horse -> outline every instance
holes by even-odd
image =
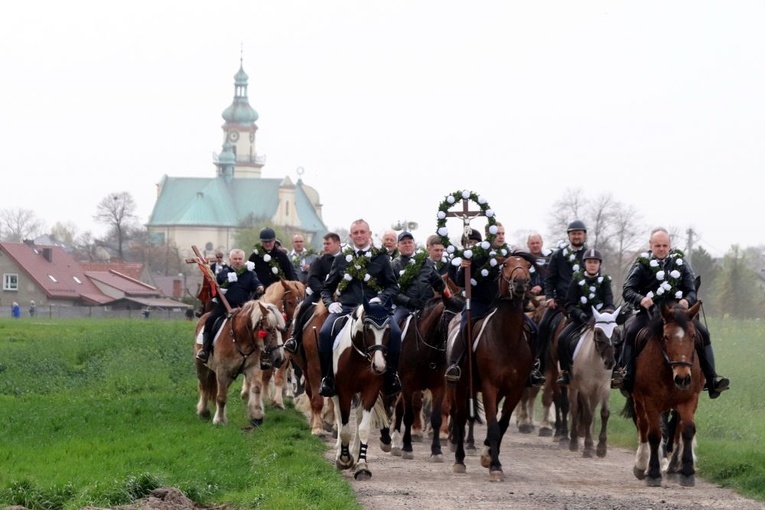
[[[328,431],[328,427],[324,418],[325,400],[319,393],[321,381],[321,371],[318,347],[319,341],[319,332],[329,314],[323,302],[320,300],[312,307],[311,316],[305,323],[302,334],[302,341],[298,350],[292,357],[292,361],[300,368],[305,379],[305,396],[310,402],[310,415],[309,422],[311,429],[311,434],[315,436],[324,436]],[[305,305],[305,301],[301,306]]]
[[[263,301],[276,305],[283,315],[285,320],[285,327],[282,333],[286,333],[290,328],[296,309],[305,297],[305,286],[299,281],[280,279],[280,281],[269,285],[262,297]],[[284,390],[287,378],[292,365],[288,355],[285,363],[275,369],[267,364],[263,366],[262,378],[263,386],[270,389],[270,382],[274,381],[273,395],[269,395],[271,402],[277,409],[285,409],[283,400]],[[246,399],[249,392],[250,383],[245,377],[240,395],[242,399]]]
[[[206,365],[195,357],[195,366],[198,379],[199,400],[197,406],[197,414],[202,418],[209,418],[208,401],[215,400],[216,410],[212,424],[227,424],[226,405],[229,387],[239,374],[243,374],[250,382],[248,401],[248,412],[251,424],[256,427],[262,425],[264,414],[262,396],[261,369],[261,356],[265,356],[275,366],[280,366],[283,361],[281,332],[285,325],[284,318],[276,306],[257,300],[251,300],[238,309],[233,310],[231,315],[221,325],[216,337],[213,351]],[[196,342],[194,348],[194,355],[201,349],[203,330],[207,316],[203,315],[199,320],[196,327]]]
[[[335,464],[337,468],[343,470],[355,467],[354,476],[355,480],[368,480],[372,475],[367,463],[367,450],[375,409],[383,384],[383,375],[387,368],[385,354],[390,334],[390,316],[387,309],[381,303],[370,303],[365,296],[363,303],[355,308],[336,337],[333,350],[333,359],[336,395],[332,397],[335,411],[338,432]],[[356,431],[353,448],[349,448],[352,432],[349,423],[353,397],[359,396],[357,408]]]
[[[503,481],[504,475],[499,458],[501,441],[509,425],[511,414],[520,400],[533,366],[534,356],[524,331],[524,308],[530,281],[530,269],[535,262],[530,256],[522,252],[515,252],[502,261],[498,277],[498,291],[493,310],[473,324],[472,335],[467,347],[473,349],[473,376],[482,393],[487,427],[487,433],[481,458],[481,465],[490,469],[490,481]],[[456,445],[453,473],[465,473],[463,440],[468,412],[468,377],[464,377],[449,389]],[[499,421],[497,417],[499,402],[504,400]]]
[[[694,416],[705,380],[696,355],[696,344],[701,341],[693,322],[700,309],[701,300],[688,309],[677,305],[672,306],[664,305],[661,310],[639,334],[636,343],[635,380],[632,394],[628,398],[622,414],[634,419],[639,435],[639,441],[633,473],[639,480],[645,480],[647,485],[653,487],[661,486],[660,448],[662,440],[662,416],[669,411],[674,411],[680,417],[673,438],[677,446],[673,449],[667,470],[670,475],[679,472],[681,486],[695,486],[694,445],[696,430]]]
[[[516,410],[516,425],[520,433],[530,433],[534,431],[535,427],[535,406],[537,395],[539,394],[540,388],[536,386],[530,386],[525,388],[520,401]],[[541,295],[529,300],[530,305],[525,314],[538,325],[546,309],[546,301],[544,295]],[[548,417],[547,423],[551,422]],[[552,430],[550,427],[550,435]]]
[[[596,453],[598,457],[605,457],[607,452],[607,427],[610,415],[609,397],[612,371],[616,363],[614,341],[622,333],[617,327],[616,320],[620,310],[601,313],[593,307],[593,317],[586,327],[574,352],[571,379],[568,389],[568,398],[570,403],[571,425],[569,450],[578,452],[580,435],[584,435],[583,457],[591,458],[594,450],[592,436],[595,411],[600,408],[601,427]]]
[[[559,442],[559,446],[564,447],[568,442],[568,426],[569,402],[567,392],[556,382],[559,376],[557,348],[559,336],[567,324],[567,318],[562,310],[560,319],[555,323],[547,349],[545,360],[546,367],[545,372],[546,381],[542,391],[542,419],[539,430],[539,437],[551,437]]]
[[[446,387],[444,376],[446,361],[445,353],[449,322],[462,308],[462,302],[456,298],[441,296],[431,299],[423,309],[403,319],[401,326],[402,334],[402,349],[399,366],[399,376],[403,385],[396,409],[392,451],[396,453],[402,419],[405,427],[399,454],[405,459],[413,459],[412,436],[412,429],[415,422],[415,412],[419,412],[422,406],[417,406],[415,396],[423,390],[430,390],[431,394],[430,424],[434,432],[432,436],[430,462],[443,462],[439,433],[442,423],[442,410]],[[381,447],[385,450],[387,428],[382,430]]]

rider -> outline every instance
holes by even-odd
[[[232,249],[229,255],[229,264],[228,271],[221,271],[216,278],[220,287],[220,291],[225,297],[232,309],[240,307],[250,299],[253,293],[263,293],[263,287],[254,270],[254,264],[249,261],[245,263],[245,252],[240,249]],[[195,357],[206,364],[212,345],[212,329],[217,319],[225,315],[227,311],[221,299],[214,299],[215,305],[205,323],[203,334],[203,346]]]
[[[476,279],[478,269],[485,265],[488,256],[478,255],[467,259],[463,259],[456,274],[456,281],[457,285],[464,287],[466,283],[465,269],[470,266],[471,272],[471,280],[476,280],[471,289],[470,309],[471,313],[471,320],[475,320],[488,314],[492,307],[494,298],[496,294],[496,277],[499,271],[499,265],[495,266],[489,270],[487,275]],[[457,383],[461,377],[461,361],[466,349],[466,344],[464,336],[468,318],[468,314],[462,311],[460,328],[449,353],[449,364],[444,375],[448,383]],[[471,229],[467,239],[463,239],[463,245],[466,249],[482,242],[482,238],[479,230]],[[545,381],[544,376],[535,368],[530,375],[530,385],[535,386],[542,386]],[[536,325],[526,317],[524,328],[532,337],[530,344],[534,346],[536,334]],[[492,245],[492,249],[503,249],[495,244]],[[506,256],[509,252],[501,255]],[[502,245],[506,246],[503,241]]]
[[[622,361],[624,368],[623,380],[616,376],[612,382],[613,387],[621,386],[622,392],[631,393],[634,384],[635,342],[638,332],[649,323],[650,318],[649,314],[656,304],[656,310],[668,301],[677,300],[679,305],[688,308],[697,301],[694,273],[680,251],[672,249],[668,231],[663,228],[656,228],[651,233],[649,240],[650,251],[639,256],[635,262],[623,286],[623,299],[639,310],[632,320],[627,323]],[[703,345],[696,344],[696,348],[710,398],[717,398],[721,393],[729,388],[729,379],[718,376],[715,369],[714,355],[708,329],[696,318],[694,324],[701,337]]]
[[[284,350],[292,353],[296,353],[302,341],[302,330],[307,320],[311,315],[312,305],[319,302],[321,298],[321,291],[326,277],[329,273],[335,258],[341,252],[341,241],[338,234],[331,232],[323,236],[324,253],[313,261],[309,270],[306,289],[306,296],[301,305],[293,323],[292,335],[284,344]]]
[[[551,252],[550,250],[543,248],[543,240],[540,234],[536,232],[531,232],[527,238],[527,247],[531,255],[536,258],[535,270],[532,274],[531,288],[530,291],[532,295],[544,297],[544,283],[548,273],[548,268]]]
[[[538,356],[541,360],[546,358],[546,349],[551,343],[551,337],[561,317],[561,312],[564,306],[573,273],[580,270],[582,266],[582,257],[586,249],[587,228],[581,220],[574,220],[567,225],[568,244],[557,250],[552,254],[548,267],[548,272],[545,284],[546,308],[539,325],[539,351]]]
[[[332,370],[332,329],[335,322],[339,317],[349,314],[367,298],[373,303],[380,303],[387,307],[391,306],[391,302],[400,289],[392,268],[390,256],[386,250],[373,247],[369,224],[361,218],[352,223],[350,229],[351,245],[335,258],[321,292],[321,298],[330,313],[320,331],[319,353],[322,375],[320,394],[329,398],[335,394]],[[400,354],[401,332],[399,325],[394,321],[390,321],[390,332],[387,349],[387,369],[384,377],[385,383],[384,391],[388,396],[397,393],[401,388],[397,373],[398,362]],[[337,291],[338,301],[333,300]]]
[[[411,232],[403,231],[398,236],[398,245],[399,256],[392,263],[394,273],[397,277],[400,288],[399,293],[394,297],[393,301],[396,306],[393,316],[393,321],[398,323],[412,312],[423,309],[428,300],[434,296],[433,291],[441,293],[445,287],[445,283],[436,270],[434,262],[429,258],[427,252],[421,251],[415,256],[415,243]]]
[[[613,295],[610,276],[601,274],[602,257],[600,252],[595,249],[587,249],[583,256],[584,266],[584,272],[577,272],[573,274],[566,298],[566,308],[570,321],[559,335],[558,344],[558,357],[561,370],[557,383],[561,385],[569,385],[571,368],[573,362],[573,352],[579,339],[581,328],[589,322],[593,315],[592,307],[599,311],[614,311]]]
[[[255,272],[265,288],[269,287],[273,283],[279,282],[281,278],[294,281],[298,280],[293,266],[287,253],[278,247],[276,243],[276,235],[274,230],[269,227],[265,227],[260,232],[260,245],[256,246],[248,260],[255,264]]]
[[[318,257],[313,251],[305,247],[304,237],[300,234],[295,234],[292,239],[292,244],[293,248],[288,254],[289,257],[293,264],[293,268],[301,283],[306,284],[309,276],[310,266]]]

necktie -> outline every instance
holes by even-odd
[[[365,251],[363,250],[358,250],[357,253],[358,256],[360,257],[364,255],[365,253]]]

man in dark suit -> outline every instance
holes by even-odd
[[[284,350],[292,353],[296,353],[302,341],[302,330],[306,321],[310,316],[314,304],[320,301],[324,282],[331,269],[334,260],[341,250],[341,241],[338,234],[331,232],[323,236],[323,246],[324,252],[311,263],[306,284],[306,297],[301,304],[298,313],[294,320],[292,335],[284,344]]]
[[[351,245],[334,259],[332,267],[321,292],[321,298],[329,311],[329,315],[320,332],[319,352],[322,372],[321,395],[329,397],[335,394],[332,370],[332,326],[336,319],[351,312],[362,303],[365,297],[372,303],[378,303],[388,306],[399,291],[397,280],[392,268],[390,255],[383,249],[373,247],[369,225],[365,220],[360,219],[353,222],[350,229]],[[397,373],[398,362],[400,354],[401,332],[399,325],[390,320],[390,333],[387,352],[387,369],[385,375],[385,393],[389,395],[396,393],[401,389]],[[336,290],[339,295],[335,302]]]
[[[260,246],[256,246],[248,260],[255,264],[255,272],[265,289],[273,283],[279,282],[281,278],[288,280],[298,281],[298,279],[293,266],[286,252],[277,247],[275,231],[269,227],[265,227],[260,232]]]

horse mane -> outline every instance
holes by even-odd
[[[266,317],[266,324],[271,328],[284,329],[286,325],[283,315],[275,304],[261,300],[251,300],[243,305],[240,313],[245,314],[249,317],[250,328],[254,329],[259,325],[263,318],[263,314],[260,305],[263,305],[269,312]]]
[[[518,249],[514,249],[508,257],[512,256],[516,256],[521,258],[528,262],[532,268],[536,266],[536,259],[529,251]]]

